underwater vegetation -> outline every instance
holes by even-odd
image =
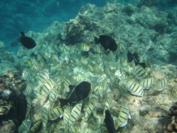
[[[21,46],[16,55],[12,56],[14,67],[9,67],[5,69],[1,69],[2,73],[18,71],[21,79],[25,82],[25,88],[17,87],[21,91],[17,94],[25,95],[26,104],[25,118],[19,120],[20,124],[18,131],[20,133],[113,133],[117,132],[126,133],[130,133],[165,132],[167,124],[163,126],[161,123],[167,120],[162,117],[167,115],[170,107],[177,102],[177,82],[176,59],[169,60],[171,53],[176,52],[176,33],[177,33],[175,20],[177,15],[169,18],[170,13],[145,6],[140,7],[132,5],[124,5],[117,3],[109,3],[102,7],[97,7],[91,4],[85,5],[74,19],[72,19],[65,23],[61,22],[55,22],[43,32],[30,32],[22,34],[21,39]],[[172,123],[171,127],[174,128],[174,114],[169,113],[170,119],[168,124]],[[11,62],[11,58],[9,58],[4,64]],[[0,58],[3,62],[6,59]],[[176,108],[176,104],[171,109]],[[3,68],[1,63],[0,67]],[[10,84],[14,82],[10,81]],[[6,93],[1,94],[6,95]]]

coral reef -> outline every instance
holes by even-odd
[[[23,91],[27,101],[27,116],[18,129],[19,133],[42,133],[49,132],[56,133],[60,132],[65,133],[106,133],[107,129],[104,123],[105,111],[109,109],[115,127],[119,132],[126,133],[134,133],[159,132],[159,119],[165,115],[167,110],[176,100],[176,77],[177,73],[175,64],[175,60],[173,57],[169,65],[169,58],[171,53],[174,53],[176,45],[176,31],[174,19],[169,19],[168,13],[144,6],[138,7],[131,5],[112,4],[108,3],[105,7],[98,7],[89,4],[81,9],[78,15],[73,19],[66,23],[55,22],[47,29],[43,33],[28,32],[27,36],[32,37],[37,44],[34,48],[29,50],[22,48],[17,52],[16,63],[22,72],[22,79],[26,81],[27,86]],[[75,86],[83,81],[88,81],[91,85],[91,89],[87,98],[80,100],[76,104],[72,105],[61,106],[59,100],[63,98],[69,97],[72,91],[71,86]],[[100,44],[96,44],[95,39],[102,35],[106,35],[113,40],[116,49],[108,52]],[[127,55],[129,51],[137,55],[132,59],[128,59]]]
[[[22,90],[24,90],[26,86],[24,81],[22,80],[21,79],[19,73],[9,72],[5,74],[0,76],[0,130],[1,132],[10,133],[16,133],[23,120],[25,119],[27,106],[26,99],[22,92]]]
[[[170,108],[170,110],[169,114],[171,118],[171,122],[168,124],[166,128],[167,132],[177,132],[177,103],[173,103],[175,104]]]

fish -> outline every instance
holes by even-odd
[[[161,79],[160,79],[156,81],[157,83],[157,87],[159,91],[162,90],[163,90],[167,87],[168,83],[167,79],[165,78]]]
[[[26,36],[24,32],[21,32],[21,36],[19,37],[19,41],[25,48],[30,49],[34,48],[36,45],[36,44],[35,40],[30,37]]]
[[[54,108],[49,112],[49,122],[54,123],[52,122],[56,122],[63,119],[63,113],[62,109],[58,106]]]
[[[125,127],[128,123],[128,120],[131,119],[131,118],[128,107],[126,106],[121,106],[119,112],[118,117],[116,123],[116,124],[118,127],[118,129]]]
[[[144,95],[144,88],[141,86],[143,85],[141,85],[137,82],[133,80],[129,80],[131,81],[128,81],[127,86],[129,92],[133,95],[141,97]]]
[[[147,64],[143,62],[140,62],[140,61],[138,53],[134,52],[135,53],[131,53],[129,50],[127,53],[127,58],[129,63],[130,62],[134,61],[135,65],[138,65],[144,68],[148,67],[147,66]]]
[[[147,77],[149,73],[145,70],[147,69],[144,69],[144,68],[140,66],[136,66],[133,71],[134,76],[138,79],[143,79]]]
[[[89,117],[93,112],[95,108],[95,103],[94,102],[96,101],[93,101],[89,102],[89,103],[85,105],[84,112],[85,118],[88,119]]]
[[[68,109],[68,108],[64,110],[63,118],[64,122],[64,123],[68,125],[68,124],[71,125],[73,124],[81,118],[82,104],[80,103],[78,104],[77,104],[73,107],[71,111],[69,110]]]
[[[80,101],[88,97],[89,94],[91,89],[91,85],[90,83],[86,81],[83,81],[75,87],[73,86],[74,87],[71,92],[71,93],[68,98],[65,99],[59,98],[59,100],[61,107],[62,107],[68,104],[73,105],[74,105]]]
[[[116,128],[115,127],[113,118],[109,110],[105,110],[105,117],[104,122],[107,129],[109,133],[116,133]]]
[[[76,121],[81,117],[82,105],[80,102],[79,104],[75,105],[71,111],[70,120],[70,121],[75,122]]]
[[[151,88],[154,82],[154,79],[152,78],[145,78],[147,79],[142,80],[140,84],[145,88],[143,89],[146,89],[147,90]]]
[[[41,115],[44,127],[45,126],[46,126],[49,121],[49,110],[46,108],[44,107],[40,109],[39,112]]]
[[[136,65],[140,62],[138,54],[136,52],[134,53],[130,53],[132,52],[128,51],[127,56],[128,61],[130,62],[134,61],[135,65]]]
[[[30,129],[30,133],[35,133],[40,132],[43,127],[42,128],[43,124],[42,126],[42,121],[40,120],[35,121],[33,124],[32,124]]]
[[[30,119],[26,118],[22,123],[19,128],[17,133],[23,133],[21,132],[27,133],[30,132],[30,129],[32,125],[32,121]],[[24,132],[24,131],[25,131],[26,132]]]
[[[117,46],[116,42],[111,36],[107,35],[101,35],[97,38],[96,36],[94,40],[95,40],[95,43],[100,43],[106,51],[108,50],[112,51],[116,51],[117,50]]]

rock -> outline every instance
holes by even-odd
[[[22,89],[23,91],[25,85],[24,80],[20,79],[19,73],[18,73],[9,72],[4,75],[1,75],[0,78],[0,100],[1,102],[0,107],[1,109],[6,108],[6,110],[5,112],[1,112],[0,117],[0,123],[2,123],[2,131],[9,130],[6,132],[11,132],[11,126],[12,126],[15,133],[19,126],[25,118],[27,109],[27,103],[26,98],[22,92]],[[15,129],[12,125],[12,122],[14,126],[15,124]],[[24,85],[21,85],[22,84]]]
[[[16,126],[13,121],[10,120],[5,122],[1,124],[0,125],[0,132],[3,133],[17,133],[17,129]]]

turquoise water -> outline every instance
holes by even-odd
[[[44,1],[40,0],[22,1],[10,1],[0,0],[0,7],[1,28],[0,33],[0,132],[9,133],[148,133],[164,133],[177,132],[177,113],[177,28],[177,4],[176,0],[91,0],[56,0]]]
[[[13,41],[19,36],[19,32],[24,31],[26,32],[30,30],[41,31],[55,20],[61,21],[65,21],[70,19],[71,18],[75,17],[81,6],[87,3],[92,3],[98,5],[96,6],[101,6],[105,4],[105,0],[96,0],[98,1],[90,0],[83,0],[85,1],[79,0],[80,1],[72,0],[53,0],[49,1],[35,0],[28,0],[22,1],[24,0],[9,1],[5,1],[1,0],[0,3],[1,8],[0,11],[0,16],[1,20],[0,24],[1,30],[0,35],[0,39],[9,43],[9,42]]]

